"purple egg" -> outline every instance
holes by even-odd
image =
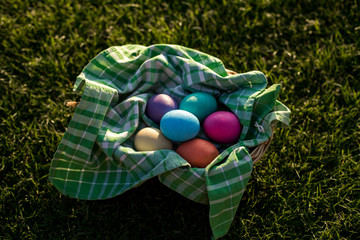
[[[239,137],[242,130],[242,126],[236,115],[231,112],[223,111],[217,111],[208,116],[205,120],[203,124],[204,130],[208,137],[217,142],[222,143],[232,143],[236,141]]]
[[[153,96],[152,96],[147,103],[146,110],[146,115],[152,120],[156,123],[159,124],[162,117],[168,112],[172,110],[174,110],[178,108],[178,104],[177,103],[173,98],[168,95],[164,94],[157,94]]]

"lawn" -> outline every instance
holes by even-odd
[[[7,0],[0,3],[0,239],[210,239],[212,235],[208,218],[208,207],[191,201],[164,186],[155,178],[114,198],[96,201],[77,200],[61,195],[49,181],[49,170],[52,158],[72,117],[75,108],[65,106],[67,101],[79,101],[81,96],[72,92],[76,77],[93,57],[108,47],[135,44],[147,46],[158,43],[169,43],[181,45],[208,53],[221,59],[227,68],[239,72],[258,70],[266,75],[270,84],[279,83],[283,86],[278,99],[292,110],[291,127],[276,130],[272,143],[261,161],[256,164],[232,225],[225,239],[358,239],[360,235],[360,46],[360,3],[356,1],[178,1],[135,1],[119,3],[112,1],[53,1]]]

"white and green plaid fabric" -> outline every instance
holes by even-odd
[[[266,89],[267,81],[263,73],[256,71],[233,75],[228,74],[222,62],[213,56],[191,49],[180,46],[163,44],[150,46],[130,45],[109,48],[99,54],[85,67],[75,83],[74,90],[82,93],[81,100],[54,156],[50,170],[50,180],[61,193],[74,198],[90,200],[112,198],[138,185],[153,177],[158,177],[162,183],[184,196],[199,203],[209,204],[210,209],[209,216],[210,223],[215,238],[223,236],[229,229],[254,166],[248,148],[256,146],[268,140],[272,134],[272,128],[289,125],[290,110],[276,99],[280,89],[280,85],[274,85]],[[217,145],[221,153],[206,169],[193,168],[173,150],[164,150],[139,152],[134,149],[134,136],[138,130],[146,126],[159,127],[144,114],[147,101],[154,93],[165,93],[171,95],[179,103],[186,95],[199,91],[209,93],[217,97],[223,108],[228,108],[236,114],[244,127],[239,142],[232,146]],[[206,135],[201,131],[198,137],[206,139]]]

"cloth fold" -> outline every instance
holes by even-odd
[[[230,227],[252,171],[252,161],[249,148],[254,147],[268,140],[272,135],[272,128],[289,126],[290,110],[277,99],[281,86],[277,84],[266,89],[267,83],[265,75],[258,71],[229,75],[220,60],[205,53],[177,45],[158,44],[150,46],[130,45],[111,47],[98,54],[83,70],[78,77],[74,86],[75,91],[82,93],[82,98],[52,160],[49,176],[50,180],[61,193],[71,197],[90,200],[112,198],[154,177],[158,177],[162,183],[187,198],[210,206],[209,220],[215,238],[225,235]],[[236,114],[243,126],[243,130],[238,142],[231,146],[215,143],[221,153],[207,168],[193,168],[173,150],[164,150],[143,152],[134,150],[134,136],[141,128],[149,126],[160,128],[157,124],[151,121],[145,114],[146,103],[153,94],[162,93],[171,95],[178,103],[188,94],[199,91],[209,93],[218,98],[223,107]],[[208,139],[202,130],[197,137]]]

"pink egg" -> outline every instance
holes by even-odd
[[[208,137],[217,142],[226,144],[235,142],[239,137],[241,133],[242,126],[236,115],[231,112],[223,111],[217,111],[208,116],[205,120],[203,124],[204,130]]]

